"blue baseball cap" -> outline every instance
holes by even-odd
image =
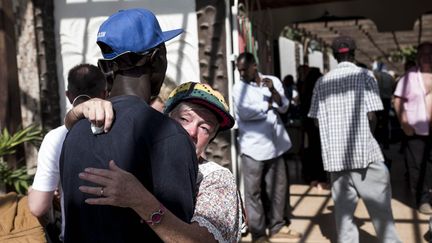
[[[103,22],[99,29],[97,36],[97,44],[100,45],[102,43],[110,47],[112,51],[108,53],[103,53],[104,59],[111,60],[123,54],[130,52],[139,53],[143,53],[177,36],[183,32],[183,29],[177,29],[163,32],[155,15],[149,10],[141,8],[136,8],[134,9],[130,9],[122,10],[110,16],[107,20]]]

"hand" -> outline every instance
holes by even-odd
[[[61,194],[59,188],[57,188],[54,192],[54,197],[56,200],[60,200],[61,198]]]
[[[407,136],[413,136],[414,134],[414,130],[410,125],[406,123],[402,123],[402,125],[401,123],[402,129]]]
[[[108,132],[111,127],[114,117],[114,113],[111,102],[98,98],[94,98],[82,103],[73,109],[81,111],[82,115],[97,127],[103,126],[104,132]]]
[[[152,196],[148,190],[138,181],[134,175],[118,167],[112,159],[109,163],[109,169],[86,168],[85,171],[79,174],[80,179],[100,185],[96,187],[90,186],[80,186],[79,190],[85,193],[97,196],[96,198],[89,198],[85,200],[86,203],[94,205],[108,205],[122,207],[128,207],[134,209],[146,203],[146,201],[141,199],[150,199]]]
[[[273,99],[271,96],[270,99],[268,101],[268,107],[267,111],[271,110],[272,108],[273,110]]]
[[[270,91],[274,90],[274,88],[272,80],[268,78],[264,78],[263,80],[262,78],[263,86],[264,86],[268,87]]]

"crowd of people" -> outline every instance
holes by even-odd
[[[401,242],[395,227],[391,205],[390,160],[384,151],[389,147],[389,114],[394,108],[405,136],[403,140],[409,183],[421,213],[432,214],[430,191],[432,184],[432,142],[429,131],[432,108],[432,43],[423,43],[418,46],[417,64],[409,69],[398,82],[379,64],[373,72],[355,61],[356,42],[350,36],[338,36],[332,43],[333,54],[339,64],[324,75],[317,67],[298,66],[297,77],[289,75],[282,79],[259,72],[256,56],[246,51],[237,56],[236,67],[241,79],[233,85],[234,118],[222,94],[205,83],[187,82],[177,86],[170,84],[167,92],[160,93],[167,67],[165,42],[181,34],[183,30],[162,31],[154,14],[147,9],[128,9],[113,14],[100,25],[97,41],[103,55],[97,66],[82,63],[69,71],[66,95],[73,106],[64,119],[66,124],[46,134],[40,149],[36,174],[29,195],[29,207],[34,216],[44,217],[58,193],[62,215],[60,242],[134,242],[138,239],[153,242],[239,242],[245,230],[250,233],[252,242],[263,243],[282,237],[300,241],[303,235],[291,224],[290,185],[287,161],[294,153],[301,159],[303,180],[312,186],[331,190],[338,242],[359,242],[359,232],[352,219],[359,199],[364,201],[380,242]],[[205,158],[205,149],[219,132],[233,128],[236,122],[238,127],[238,142],[244,186],[243,201],[234,175],[227,169]]]

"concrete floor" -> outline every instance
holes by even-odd
[[[291,204],[293,208],[293,217],[291,227],[296,230],[303,233],[302,239],[294,241],[286,239],[275,239],[271,242],[302,242],[313,243],[336,242],[335,224],[332,212],[333,210],[333,203],[329,190],[320,190],[314,187],[298,182],[299,162],[292,161],[291,169],[295,171],[290,177],[294,183],[291,183]],[[429,216],[418,213],[413,207],[413,199],[407,189],[404,163],[402,155],[398,151],[399,145],[392,145],[390,150],[386,151],[388,155],[393,161],[391,171],[391,178],[393,195],[392,204],[393,212],[398,233],[402,241],[406,243],[418,243],[427,242],[425,236],[428,231],[429,223]],[[360,239],[360,243],[373,243],[378,242],[376,235],[369,216],[362,201],[360,201],[356,210],[355,215],[356,221],[359,227]],[[242,242],[251,242],[250,235],[242,238]]]

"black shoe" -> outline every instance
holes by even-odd
[[[267,236],[262,236],[254,240],[252,240],[252,243],[272,243]]]

